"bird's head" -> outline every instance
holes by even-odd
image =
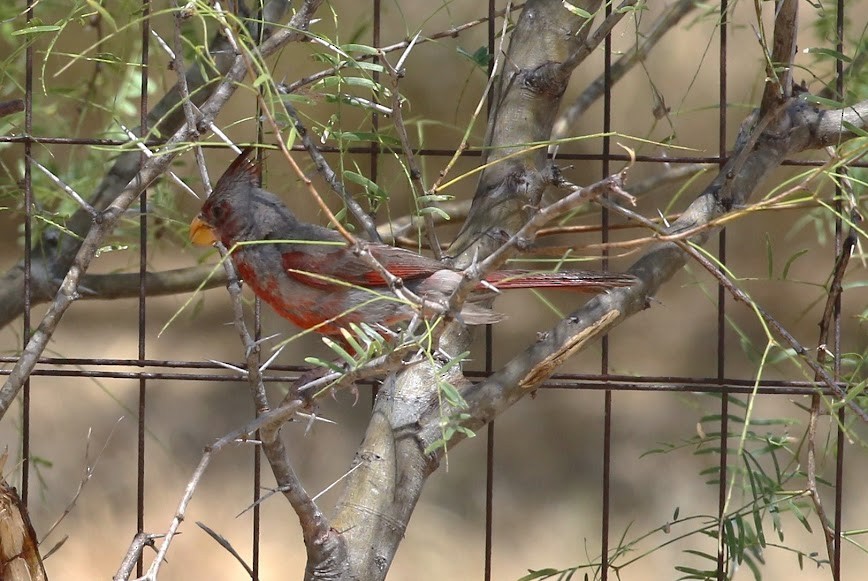
[[[220,178],[198,215],[191,221],[189,235],[192,243],[201,246],[211,245],[218,239],[228,247],[236,242],[246,240],[255,230],[256,212],[253,211],[257,192],[261,192],[258,187],[261,173],[261,165],[250,159],[254,148],[246,148],[232,163]]]

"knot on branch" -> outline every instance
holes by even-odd
[[[549,61],[538,66],[534,69],[520,73],[523,87],[535,94],[558,98],[563,94],[566,88],[569,76],[559,62]]]

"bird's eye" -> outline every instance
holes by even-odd
[[[212,205],[210,213],[212,217],[214,222],[221,222],[224,217],[225,213],[225,209],[224,204],[220,203]]]

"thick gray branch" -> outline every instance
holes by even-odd
[[[530,148],[527,144],[543,142],[549,139],[559,107],[573,68],[579,59],[572,58],[586,43],[591,29],[589,21],[571,14],[558,0],[541,0],[528,2],[510,39],[510,47],[499,81],[486,137],[486,145],[490,148],[484,161],[492,165],[481,174],[468,218],[447,255],[454,257],[463,256],[458,262],[465,266],[477,248],[481,256],[486,256],[503,241],[503,233],[512,234],[527,220],[533,207],[538,204],[546,187],[547,151],[544,147]],[[573,3],[590,13],[596,13],[602,3],[594,1]]]
[[[567,11],[559,0],[534,0],[526,5],[512,34],[494,110],[489,119],[488,143],[491,147],[487,162],[501,161],[483,171],[468,221],[454,248],[453,255],[475,245],[481,248],[480,256],[485,256],[502,241],[499,232],[514,233],[524,224],[528,215],[527,204],[537,202],[550,178],[544,147],[531,150],[524,144],[548,140],[556,113],[570,74],[561,64],[579,49],[589,33],[587,22]],[[436,413],[438,400],[432,368],[425,364],[416,364],[387,379],[380,390],[365,438],[357,453],[356,460],[360,465],[350,476],[332,523],[347,539],[353,578],[373,581],[385,577],[427,477],[438,465],[437,457],[424,453],[424,444],[419,438],[420,421],[425,414]],[[441,348],[461,352],[469,341],[469,336],[459,324],[441,338]],[[600,1],[574,3],[593,14],[599,7]],[[461,382],[457,367],[449,381]]]
[[[486,424],[549,377],[564,360],[594,339],[603,335],[630,316],[647,307],[647,300],[687,262],[688,256],[673,242],[663,242],[653,247],[627,271],[641,282],[628,288],[615,289],[596,297],[561,321],[539,340],[486,380],[465,390],[464,396],[474,413],[466,427],[477,429]],[[803,101],[794,100],[771,121],[760,125],[764,128],[759,135],[741,137],[742,151],[735,151],[717,177],[668,230],[669,234],[691,231],[701,227],[746,203],[759,185],[786,157],[805,150],[822,148],[829,141],[840,142],[852,135],[839,125],[835,133],[829,119],[856,119],[858,128],[868,127],[868,101],[840,111],[820,110]],[[438,417],[449,411],[434,410],[421,420],[420,441],[433,442],[439,436]],[[703,244],[715,230],[707,227],[690,238],[693,243]],[[459,433],[452,445],[462,438]]]

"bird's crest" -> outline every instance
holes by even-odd
[[[229,166],[219,180],[214,188],[214,192],[227,193],[234,190],[234,186],[238,186],[242,185],[250,187],[259,187],[261,178],[261,165],[260,163],[250,159],[251,155],[256,149],[253,147],[246,147]]]

